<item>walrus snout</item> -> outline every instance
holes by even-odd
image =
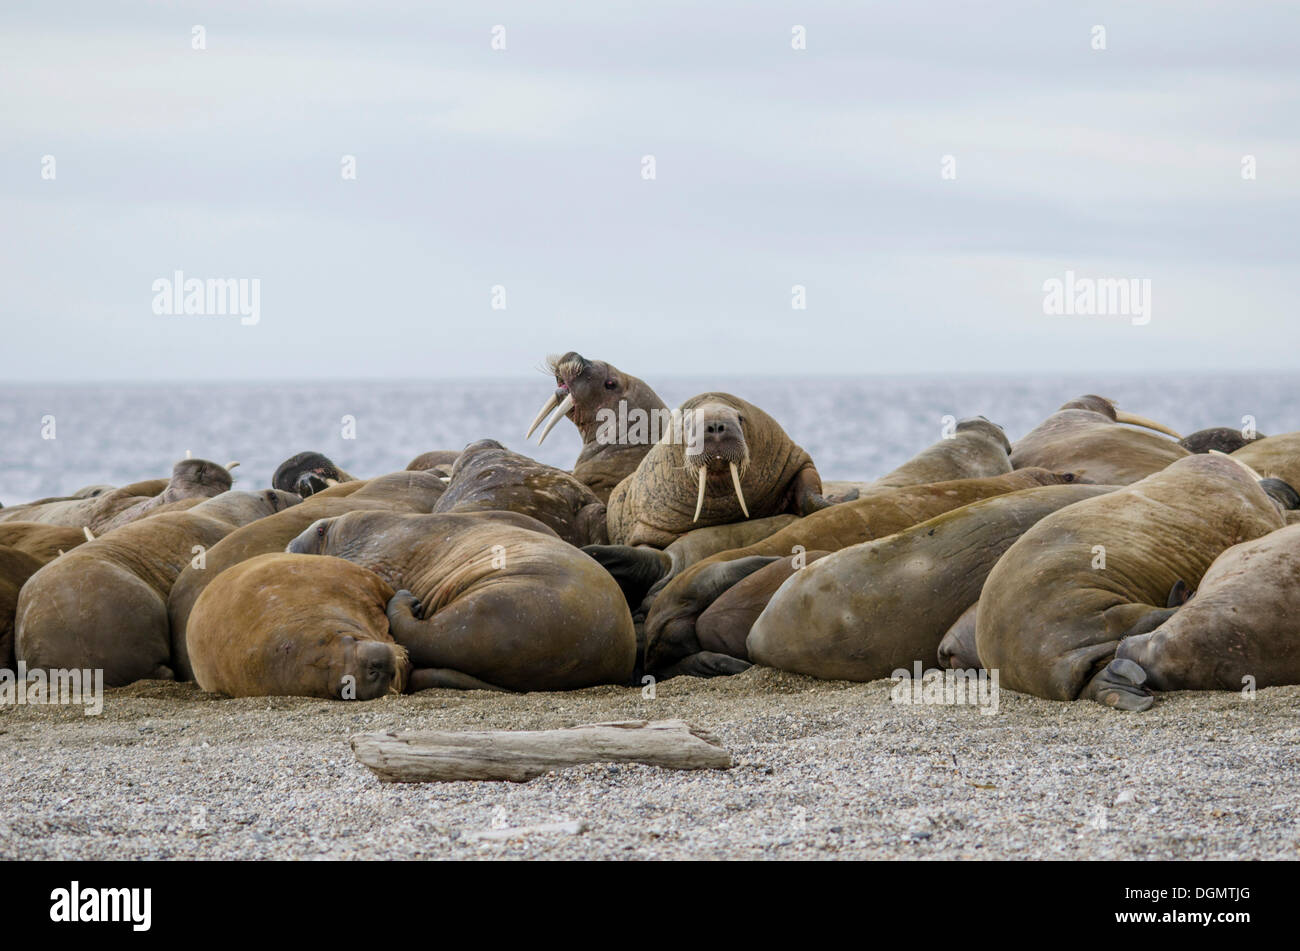
[[[329,458],[318,452],[308,451],[296,454],[279,465],[272,477],[272,487],[284,491],[292,492],[305,497],[325,489],[337,482],[352,481],[351,477],[338,468]]]
[[[398,677],[399,665],[391,645],[374,641],[353,642],[352,647],[355,653],[355,699],[360,700],[374,699],[386,695]]]

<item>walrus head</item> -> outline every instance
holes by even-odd
[[[1143,416],[1122,411],[1118,409],[1115,401],[1093,394],[1089,394],[1070,400],[1061,406],[1059,410],[1082,409],[1098,413],[1116,422],[1134,425],[1160,432],[1178,439],[1182,439],[1181,435],[1167,426]]]
[[[1008,454],[1011,452],[1011,445],[1002,427],[992,422],[982,415],[960,420],[955,427],[955,432],[976,432],[985,434],[1004,445]]]
[[[231,489],[233,481],[228,469],[216,463],[201,459],[183,459],[175,464],[168,485],[163,494],[168,501],[198,496],[213,497]]]
[[[272,488],[295,493],[304,498],[340,482],[353,480],[329,459],[318,452],[307,451],[299,453],[280,464],[272,478]]]
[[[682,419],[684,446],[683,468],[691,482],[699,486],[693,522],[698,520],[706,493],[733,490],[747,519],[749,514],[741,485],[741,479],[750,461],[749,448],[744,429],[745,419],[737,409],[723,402],[706,402],[683,414]]]
[[[637,378],[624,373],[606,362],[588,360],[573,350],[561,356],[552,356],[547,359],[546,368],[555,379],[555,390],[543,405],[526,433],[526,439],[550,416],[538,439],[539,446],[559,420],[567,416],[577,426],[585,443],[593,440],[600,421],[597,416],[604,409],[617,415],[620,402],[626,402],[629,408],[662,409],[664,405],[647,385]]]
[[[406,649],[400,645],[372,640],[359,640],[346,633],[337,638],[344,655],[343,673],[337,676],[332,689],[342,699],[370,700],[389,693],[398,694],[402,692],[410,666]]]
[[[311,524],[297,536],[289,542],[285,549],[286,553],[305,555],[321,555],[324,551],[329,527],[335,522],[337,517],[319,519]]]
[[[1258,438],[1263,438],[1262,433],[1248,439],[1239,429],[1228,427],[1217,427],[1197,431],[1179,441],[1180,445],[1192,453],[1205,453],[1215,450],[1224,453],[1232,453]]]

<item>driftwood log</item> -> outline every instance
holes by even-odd
[[[430,731],[358,734],[350,740],[356,758],[386,782],[415,782],[481,780],[503,780],[523,782],[550,771],[595,762],[635,762],[675,769],[727,769],[733,764],[729,753],[709,732],[680,720],[620,721],[541,731],[501,731],[479,732]]]

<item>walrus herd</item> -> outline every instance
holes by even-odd
[[[543,441],[564,418],[577,427],[583,446],[571,472],[545,465],[489,439],[420,453],[400,472],[357,478],[317,451],[290,455],[262,490],[233,489],[232,464],[182,459],[169,475],[117,487],[100,485],[0,509],[0,668],[101,668],[110,687],[152,678],[187,680],[229,696],[298,695],[358,701],[424,689],[567,690],[602,684],[640,686],[653,677],[730,675],[759,664],[827,679],[870,681],[922,666],[997,671],[1002,686],[1050,700],[1090,699],[1120,710],[1144,711],[1158,691],[1300,684],[1300,433],[1266,436],[1221,426],[1186,435],[1090,393],[1070,400],[1016,442],[982,415],[961,420],[895,470],[860,482],[824,484],[812,459],[768,412],[730,393],[704,392],[671,410],[644,381],[571,351],[547,362],[556,386],[525,433]]]

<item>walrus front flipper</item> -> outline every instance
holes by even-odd
[[[1148,709],[1155,703],[1151,691],[1145,687],[1146,674],[1139,664],[1123,658],[1114,660],[1091,681],[1081,695],[1081,699],[1093,699],[1104,705],[1124,711],[1140,712]]]
[[[721,653],[706,651],[700,651],[684,658],[657,673],[660,680],[682,675],[702,677],[730,676],[743,672],[753,666],[750,662]]]
[[[640,546],[611,545],[587,545],[580,549],[604,567],[619,585],[630,608],[637,609],[651,588],[667,576],[671,570],[672,558],[661,550]]]
[[[493,685],[465,673],[447,668],[417,668],[412,671],[408,679],[407,692],[413,693],[423,690],[436,688],[470,690],[485,690],[501,692],[513,692],[504,688]]]

